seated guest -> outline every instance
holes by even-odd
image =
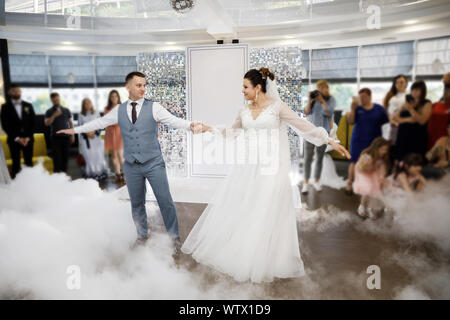
[[[352,185],[354,177],[354,172],[355,164],[358,160],[360,155],[363,150],[370,146],[374,139],[381,136],[382,132],[381,129],[382,125],[388,122],[388,116],[385,109],[380,104],[372,103],[371,90],[367,88],[364,88],[359,91],[359,97],[355,97],[352,103],[350,112],[348,115],[347,120],[349,124],[355,124],[352,132],[350,148],[351,157],[351,161],[348,172],[348,180],[346,188],[346,194],[350,195],[352,192]]]
[[[433,104],[430,118],[428,122],[428,146],[427,150],[431,149],[441,137],[447,136],[447,124],[450,119],[450,85],[447,85],[444,89],[444,93],[443,100],[439,102]]]
[[[33,136],[35,127],[35,113],[32,104],[26,102],[21,99],[21,90],[19,86],[12,84],[8,91],[9,100],[1,107],[1,123],[3,128],[7,135],[7,143],[10,150],[12,161],[12,178],[14,178],[21,169],[21,151],[23,151],[25,165],[32,167],[33,149],[34,140]]]
[[[404,160],[397,163],[393,174],[387,178],[387,183],[385,189],[385,194],[388,196],[400,195],[401,194],[400,190],[407,192],[420,191],[423,189],[426,184],[426,180],[421,173],[423,168],[423,157],[419,154],[412,153],[405,156]]]
[[[432,105],[430,101],[426,99],[427,89],[424,81],[420,80],[412,83],[410,95],[407,95],[406,100],[407,100],[394,117],[399,124],[397,136],[395,156],[396,161],[401,161],[408,153],[417,153],[424,157],[427,150],[428,138],[427,124],[431,115]]]
[[[447,168],[449,165],[449,152],[450,146],[449,142],[450,132],[450,118],[447,122],[447,135],[439,138],[431,149],[431,150],[427,152],[426,157],[429,162],[436,168]]]

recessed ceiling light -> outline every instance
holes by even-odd
[[[414,24],[418,22],[418,20],[407,20],[403,22],[406,26],[407,25]]]
[[[168,41],[170,42],[165,42],[166,45],[175,45],[176,43],[177,42]]]
[[[291,35],[287,35],[283,37],[286,39],[293,39],[296,37]]]
[[[74,42],[68,41],[63,41],[62,44],[66,45],[70,45],[74,44]]]

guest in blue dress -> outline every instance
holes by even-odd
[[[387,123],[389,120],[388,116],[384,107],[376,103],[372,103],[371,94],[371,90],[367,88],[364,88],[359,91],[359,99],[353,99],[351,110],[347,118],[349,124],[354,124],[354,126],[351,138],[350,150],[351,156],[348,174],[348,181],[346,189],[346,194],[352,194],[352,185],[354,178],[354,173],[355,163],[357,162],[361,152],[369,146],[375,138],[381,136],[382,132],[381,128],[383,124]]]

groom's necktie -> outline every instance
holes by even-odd
[[[137,102],[131,102],[132,108],[132,121],[133,125],[135,123],[137,119],[137,115],[136,108]]]

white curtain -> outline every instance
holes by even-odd
[[[447,72],[450,72],[450,37],[446,37],[442,38],[422,40],[418,41],[417,46],[417,52],[416,75],[440,75]]]
[[[344,48],[322,49],[314,50],[312,51],[311,64],[311,78],[316,80],[323,79],[356,79],[357,73],[357,47],[346,47]]]
[[[361,78],[392,78],[400,74],[411,75],[412,73],[414,54],[414,45],[413,41],[404,42],[362,46],[360,52],[360,72]]]

